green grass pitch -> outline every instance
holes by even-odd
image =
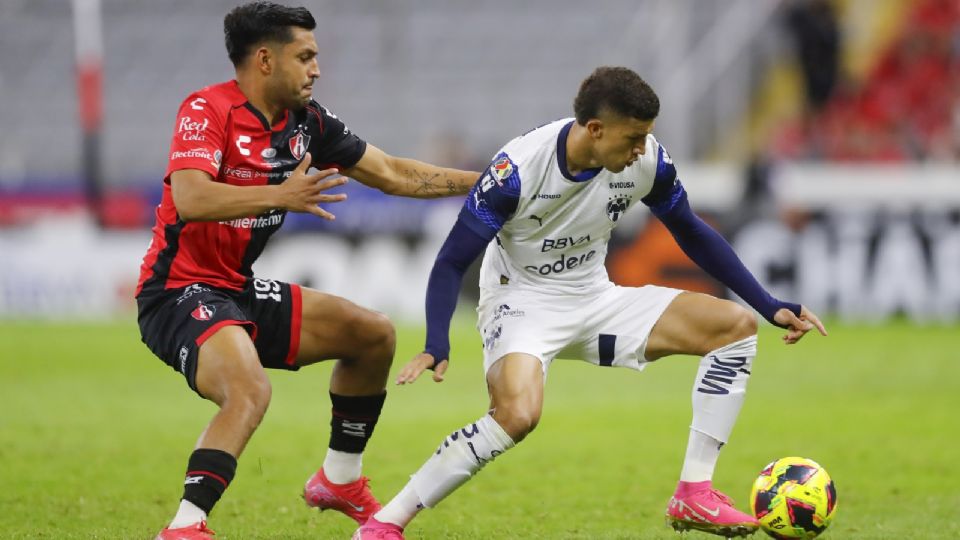
[[[782,346],[777,329],[765,325],[744,410],[719,463],[715,484],[744,507],[753,477],[771,459],[793,454],[813,458],[826,467],[837,484],[839,505],[836,519],[824,539],[923,539],[960,537],[960,327],[889,324],[872,326],[830,326],[830,337],[809,336],[796,346]],[[187,455],[215,408],[191,393],[180,376],[155,359],[141,343],[134,323],[62,324],[6,321],[0,329],[0,538],[150,538],[171,518],[178,501]],[[555,363],[548,378],[544,417],[536,432],[432,511],[425,511],[407,530],[410,539],[672,539],[678,536],[663,523],[663,512],[680,470],[690,417],[690,393],[697,359],[677,356],[660,361],[641,373],[562,361]],[[272,372],[274,399],[263,423],[240,460],[238,475],[209,522],[219,539],[348,539],[355,526],[344,515],[307,510],[299,496],[303,482],[322,461],[328,434],[327,363],[294,373]],[[411,387],[391,388],[386,408],[365,456],[365,469],[380,500],[389,499],[449,432],[484,414],[486,402],[477,335],[470,321],[462,318],[454,328],[454,361],[443,384],[423,379]],[[401,328],[395,370],[406,362],[422,343],[422,328]]]

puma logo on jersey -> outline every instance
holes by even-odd
[[[548,214],[546,214],[542,217],[532,214],[527,218],[530,219],[535,220],[537,221],[539,226],[543,225],[542,221],[544,217]]]

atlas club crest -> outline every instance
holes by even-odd
[[[294,159],[299,160],[305,155],[311,138],[311,136],[304,134],[301,127],[294,136],[289,139],[289,148]]]
[[[211,320],[216,311],[216,307],[211,305],[204,304],[203,302],[198,302],[198,306],[191,312],[191,316],[195,319],[201,321],[206,321]]]

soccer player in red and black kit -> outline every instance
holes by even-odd
[[[387,317],[340,298],[284,282],[254,278],[251,268],[270,236],[282,225],[287,211],[308,212],[328,220],[334,217],[318,204],[342,201],[345,197],[324,192],[347,181],[337,172],[390,194],[422,198],[466,194],[479,173],[440,168],[422,162],[390,156],[354,135],[338,118],[311,99],[312,85],[319,75],[313,17],[308,10],[257,1],[234,8],[224,19],[225,46],[236,69],[236,80],[210,86],[190,95],[182,104],[176,120],[162,199],[136,293],[142,339],[159,358],[183,374],[192,390],[220,407],[190,455],[179,511],[157,539],[206,539],[212,536],[205,519],[234,476],[238,457],[266,412],[272,389],[264,368],[296,369],[322,360],[337,359],[330,382],[332,413],[330,444],[323,465],[306,483],[304,497],[309,506],[335,509],[362,523],[380,508],[361,474],[361,456],[380,414],[395,346],[395,331]]]

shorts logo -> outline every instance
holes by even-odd
[[[493,318],[493,322],[499,321],[501,319],[505,317],[524,317],[526,313],[522,310],[516,309],[511,309],[509,305],[505,304],[501,304],[497,308]]]
[[[628,195],[616,195],[609,198],[606,209],[608,217],[611,221],[616,222],[625,213],[631,202],[632,197]]]
[[[191,316],[195,319],[201,321],[206,321],[211,320],[216,310],[216,306],[207,305],[202,302],[198,301],[198,306],[191,312]]]
[[[191,284],[185,288],[180,296],[176,300],[177,305],[181,304],[182,302],[196,294],[205,292],[209,292],[211,289],[198,284]]]
[[[502,325],[497,325],[492,331],[488,332],[483,332],[486,334],[483,341],[485,349],[493,349],[499,339],[502,335]]]
[[[311,136],[304,134],[300,129],[289,141],[289,148],[294,159],[300,160],[305,154],[311,138]]]

